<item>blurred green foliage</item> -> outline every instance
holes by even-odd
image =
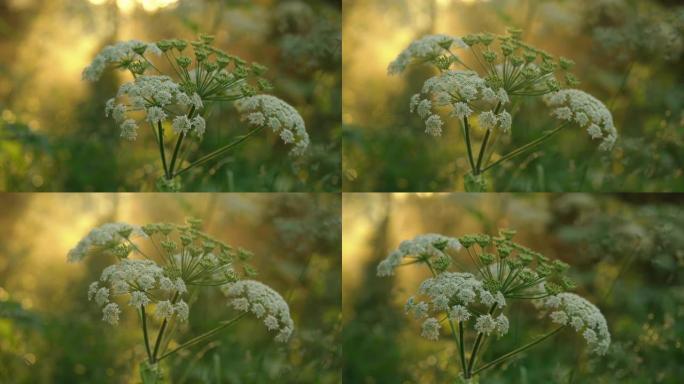
[[[524,29],[525,40],[554,54],[569,57],[577,63],[574,72],[581,81],[579,87],[603,101],[611,110],[620,136],[612,153],[601,152],[587,134],[578,128],[566,130],[534,150],[494,168],[487,178],[489,191],[554,191],[659,192],[684,190],[684,81],[681,72],[684,48],[684,7],[676,2],[659,0],[503,0],[481,1],[441,0],[403,1],[345,1],[344,110],[343,154],[344,191],[444,191],[463,190],[463,177],[468,170],[461,127],[453,121],[445,125],[443,137],[435,138],[424,134],[424,125],[418,116],[409,113],[409,99],[433,73],[424,66],[414,66],[397,78],[384,74],[385,67],[411,41],[425,34],[443,33],[457,35],[481,32],[502,33],[508,25]],[[547,108],[540,102],[524,100],[511,106],[514,117],[512,135],[497,142],[497,154],[502,155],[533,140],[555,126]],[[482,139],[482,132],[476,132],[476,151]]]
[[[0,4],[0,145],[0,191],[154,191],[161,168],[152,133],[146,131],[133,144],[120,139],[115,121],[104,117],[104,104],[130,76],[110,69],[99,83],[81,82],[80,72],[102,47],[119,40],[136,39],[150,41],[178,37],[192,40],[200,33],[216,34],[218,46],[249,61],[255,61],[270,67],[266,75],[276,88],[271,92],[294,106],[303,115],[312,143],[309,152],[302,160],[289,157],[287,147],[274,135],[264,132],[221,159],[183,176],[183,191],[340,191],[341,51],[341,2],[328,0],[252,1],[216,0],[180,1],[174,6],[149,12],[140,6],[127,12],[114,1],[26,0]],[[212,105],[206,137],[197,148],[196,154],[206,154],[248,131],[247,124],[240,122],[232,104]]]
[[[345,220],[344,228],[368,227],[368,236],[344,241],[364,243],[348,246],[358,252],[344,253],[345,267],[343,315],[344,321],[344,361],[343,380],[355,383],[418,383],[453,382],[458,372],[457,345],[447,336],[435,343],[420,337],[420,324],[403,315],[403,304],[428,274],[419,267],[403,267],[392,279],[376,277],[376,265],[401,241],[422,233],[441,233],[454,236],[483,231],[495,234],[498,226],[518,229],[517,241],[570,264],[570,275],[578,284],[576,292],[595,303],[607,318],[613,341],[607,356],[600,358],[587,354],[582,337],[571,330],[563,332],[525,352],[520,357],[486,373],[480,383],[679,383],[684,374],[681,362],[684,357],[684,300],[684,220],[683,197],[678,195],[497,194],[405,195],[382,196],[366,194],[345,197],[345,212],[367,212]],[[518,307],[507,314],[511,323],[510,333],[486,347],[482,361],[488,361],[551,329],[550,321],[538,319],[533,308]]]
[[[4,194],[0,202],[6,213],[0,220],[5,229],[0,235],[0,383],[140,383],[136,368],[145,355],[140,325],[135,313],[124,309],[120,325],[113,327],[103,322],[101,311],[86,298],[88,286],[112,260],[105,257],[87,258],[84,265],[66,263],[66,246],[50,237],[75,239],[85,234],[86,228],[76,229],[70,223],[94,220],[98,223],[109,221],[149,222],[159,220],[182,222],[184,216],[204,217],[205,230],[233,245],[254,251],[253,264],[258,271],[257,279],[279,291],[289,304],[295,325],[293,338],[287,344],[275,343],[272,336],[257,319],[247,318],[219,334],[217,338],[178,353],[164,363],[163,370],[169,383],[340,383],[341,347],[340,201],[333,195],[288,194],[270,195],[215,194],[209,195],[53,195]],[[174,340],[181,342],[216,326],[217,322],[232,318],[235,314],[227,305],[225,297],[216,289],[204,289],[190,293],[191,304],[190,321],[175,333]],[[67,203],[60,209],[57,201]]]

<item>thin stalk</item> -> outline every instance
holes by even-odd
[[[459,321],[458,327],[459,329],[459,349],[460,357],[462,365],[462,370],[465,376],[466,369],[465,348],[464,334],[464,330],[463,321]]]
[[[185,134],[184,132],[181,132],[177,140],[174,150],[170,165],[169,172],[169,179],[175,176],[174,173],[176,160],[177,160],[178,153],[182,144]],[[195,106],[193,105],[190,110],[187,116],[189,120],[192,117],[195,111]]]
[[[212,160],[217,157],[222,155],[229,150],[245,141],[250,137],[260,131],[264,126],[260,126],[255,128],[249,132],[245,135],[234,141],[204,156],[192,163],[186,167],[176,172],[174,176],[178,176],[185,172],[194,167],[205,163]]]
[[[141,313],[143,330],[144,340],[145,345],[147,354],[150,361],[152,360],[152,356],[150,347],[149,342],[147,327],[146,314],[144,305],[141,305]]]
[[[169,172],[167,166],[164,145],[164,133],[161,121],[158,121],[158,138],[160,154],[164,171],[165,176],[168,180],[169,178]]]
[[[472,151],[472,148],[470,136],[470,131],[468,119],[469,118],[465,117],[463,118],[464,126],[464,132],[467,149],[468,158],[470,163],[471,169],[474,173],[475,168],[475,164]]]
[[[490,362],[485,364],[472,372],[472,375],[475,375],[480,372],[501,363],[517,354],[522,352],[541,342],[557,333],[562,330],[566,326],[560,326],[554,330],[540,337],[529,343],[503,355],[495,359]]]
[[[472,377],[472,371],[476,360],[477,354],[481,345],[484,335],[483,333],[479,332],[472,350],[471,355],[467,369],[465,373],[465,377],[468,378]],[[497,304],[493,304],[489,311],[490,315],[495,311]]]
[[[242,318],[247,315],[247,313],[243,313],[238,316],[230,320],[225,322],[221,325],[213,329],[195,337],[191,339],[159,357],[158,362],[181,349],[186,348],[198,343],[211,336],[217,333],[221,330],[233,324]]]
[[[463,346],[463,334],[461,331],[460,335],[460,339],[459,337],[456,333],[456,329],[452,320],[448,318],[449,316],[447,315],[447,320],[450,326],[451,332],[455,340],[459,345],[462,350]],[[464,373],[465,371],[465,363],[464,354],[459,354],[459,358],[463,371]],[[459,325],[461,324],[459,321]]]
[[[481,173],[480,170],[481,164],[488,141],[490,136],[491,131],[492,130],[488,129],[485,134],[479,153],[477,162],[475,170],[475,175],[479,175]]]
[[[567,124],[563,124],[558,127],[538,138],[520,147],[519,147],[495,161],[496,162],[491,163],[481,170],[482,173],[493,167],[524,152],[529,149],[534,147],[542,143],[547,140],[562,129]]]
[[[481,168],[482,162],[487,145],[491,132],[491,130],[487,130],[481,146],[479,152],[476,168],[474,171],[474,175],[479,175],[481,172]],[[499,102],[496,107],[493,113],[498,114],[502,104]]]
[[[157,356],[164,332],[168,324],[168,318],[165,318],[163,322],[157,337],[154,348],[152,356],[151,363],[153,364],[157,362],[156,356]],[[175,303],[178,297],[178,293],[176,293],[173,298],[172,300],[172,304],[176,304]]]

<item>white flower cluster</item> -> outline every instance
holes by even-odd
[[[418,236],[411,240],[407,240],[402,242],[397,250],[392,251],[385,259],[380,262],[377,268],[377,272],[378,276],[389,276],[393,274],[395,268],[401,264],[403,258],[410,256],[417,257],[448,257],[444,252],[451,251],[459,251],[462,247],[458,239],[438,234],[425,234]]]
[[[184,281],[180,278],[172,279],[166,276],[163,269],[151,260],[141,260],[125,259],[104,269],[100,278],[100,282],[95,282],[90,285],[88,292],[88,299],[95,301],[97,305],[103,306],[103,320],[113,325],[118,323],[120,311],[118,304],[110,301],[112,296],[130,295],[129,305],[137,309],[156,303],[155,316],[160,319],[168,319],[176,315],[181,322],[187,320],[189,312],[189,307],[182,299],[173,303],[169,300],[158,300],[160,294],[152,294],[152,291],[159,291],[167,296],[182,295],[188,291]]]
[[[573,293],[560,293],[560,294],[546,298],[536,305],[549,313],[549,316],[554,323],[573,327],[579,333],[581,333],[590,348],[591,352],[600,355],[605,355],[611,343],[611,339],[606,320],[598,307],[580,296]]]
[[[483,283],[470,273],[460,273],[444,272],[432,278],[427,279],[420,285],[419,294],[426,296],[429,301],[419,301],[411,296],[405,306],[406,313],[411,314],[418,319],[425,319],[422,328],[422,336],[432,340],[438,340],[440,325],[437,319],[441,313],[446,313],[449,320],[456,322],[464,322],[476,315],[474,329],[478,332],[486,335],[493,334],[503,336],[508,332],[509,324],[507,317],[501,313],[497,318],[489,314],[483,314],[477,315],[469,309],[469,306],[481,304],[489,308],[502,309],[506,304],[505,298],[501,292],[492,293],[483,287]]]
[[[396,59],[389,64],[388,71],[390,75],[398,74],[404,71],[406,67],[414,61],[425,61],[433,59],[443,54],[447,54],[452,46],[459,48],[466,48],[467,46],[460,38],[446,35],[439,34],[437,35],[427,35],[419,39],[412,42],[407,48],[402,51]]]
[[[83,238],[79,241],[75,247],[68,252],[68,262],[74,262],[81,261],[93,247],[113,247],[124,242],[128,238],[132,236],[146,236],[139,226],[123,223],[107,223],[99,227],[93,229]]]
[[[223,286],[222,290],[229,299],[229,305],[240,311],[253,313],[257,318],[262,319],[265,326],[271,331],[279,331],[274,340],[280,342],[286,342],[293,331],[294,324],[290,316],[289,307],[280,294],[266,285],[260,282],[252,280],[242,280],[237,282]]]
[[[499,127],[504,133],[510,130],[512,119],[510,114],[505,111],[495,114],[492,110],[497,104],[502,106],[509,103],[509,97],[503,87],[496,91],[488,86],[485,81],[475,71],[446,71],[429,79],[424,83],[421,93],[413,95],[410,102],[410,112],[418,114],[426,123],[426,133],[433,136],[441,136],[443,121],[438,114],[434,112],[434,107],[451,107],[451,116],[456,117],[461,120],[472,115],[476,110],[485,111],[480,114],[479,120],[481,128],[489,130]]]
[[[131,41],[121,42],[106,47],[98,54],[90,65],[83,70],[82,77],[84,80],[93,81],[98,81],[103,72],[109,64],[118,63],[125,59],[133,60],[134,59],[142,59],[142,56],[135,52],[133,48],[141,47],[145,47],[145,52],[150,52],[160,56],[163,52],[153,43],[146,43],[136,40],[129,40]]]
[[[291,154],[298,156],[303,155],[309,144],[309,137],[306,131],[304,121],[295,108],[278,98],[270,95],[257,95],[238,100],[235,105],[243,120],[247,120],[250,125],[261,127],[269,127],[287,144],[293,144],[294,148],[291,150]]]
[[[574,121],[582,127],[586,129],[592,139],[602,139],[599,149],[607,151],[612,149],[617,138],[617,131],[613,123],[612,115],[603,103],[591,95],[583,91],[575,89],[565,89],[544,96],[543,100],[548,106],[553,108],[552,115],[558,119],[570,122]]]
[[[179,106],[183,111],[192,106],[196,111],[203,108],[203,103],[200,96],[196,93],[190,96],[180,89],[180,85],[167,76],[154,76],[143,75],[136,77],[135,81],[124,84],[118,90],[117,97],[127,97],[130,104],[116,104],[116,97],[108,100],[105,110],[106,117],[110,115],[121,124],[121,136],[129,140],[136,140],[138,127],[136,120],[127,117],[126,113],[130,111],[144,111],[146,121],[154,125],[160,122],[164,122],[168,117],[169,107],[173,105]],[[173,128],[176,133],[188,133],[192,130],[200,139],[205,131],[205,120],[199,115],[191,119],[184,115],[174,117]]]

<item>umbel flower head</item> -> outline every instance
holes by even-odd
[[[112,301],[115,297],[128,296],[128,305],[138,310],[142,307],[146,308],[151,305],[155,306],[155,317],[162,319],[170,319],[175,316],[180,321],[186,321],[189,314],[189,307],[181,298],[183,294],[187,293],[187,288],[183,279],[178,277],[173,280],[165,273],[164,269],[151,260],[124,259],[115,264],[109,266],[103,270],[100,280],[92,283],[89,288],[88,293],[89,300],[94,300],[98,306],[103,306],[103,320],[113,325],[118,323],[120,310],[118,304]]]
[[[133,141],[138,138],[140,124],[150,124],[154,133],[164,171],[165,180],[159,183],[160,188],[173,188],[174,184],[170,180],[192,167],[204,164],[221,156],[251,135],[245,136],[193,161],[186,167],[180,169],[177,155],[183,152],[183,143],[186,136],[200,140],[206,135],[207,123],[203,114],[207,112],[207,104],[224,101],[235,102],[240,111],[249,111],[249,124],[256,126],[268,126],[287,143],[295,145],[292,153],[300,155],[306,151],[309,141],[302,118],[294,108],[274,97],[265,95],[257,96],[258,92],[267,91],[273,87],[262,76],[268,69],[257,63],[249,63],[212,45],[214,37],[202,34],[197,41],[175,39],[146,43],[135,40],[106,47],[83,72],[83,79],[97,81],[108,66],[129,71],[133,77],[133,81],[123,84],[115,97],[107,101],[104,114],[112,116],[120,126],[122,138]],[[177,136],[170,162],[166,162],[165,136],[170,130]],[[159,68],[169,68],[168,73],[163,73]],[[155,62],[160,60],[165,61],[164,66]]]
[[[430,64],[440,73],[426,80],[420,93],[413,95],[409,104],[409,112],[418,114],[425,125],[425,133],[432,136],[441,136],[445,122],[441,111],[449,112],[448,116],[457,120],[463,128],[464,139],[470,172],[464,176],[464,188],[471,191],[485,191],[485,182],[480,175],[489,169],[525,152],[542,143],[566,125],[550,130],[540,137],[491,161],[492,146],[497,144],[498,133],[511,133],[514,120],[513,115],[505,108],[517,98],[534,99],[547,95],[547,105],[554,107],[554,115],[565,120],[574,120],[587,129],[592,138],[602,138],[600,149],[610,150],[617,137],[610,114],[599,101],[588,95],[584,96],[561,88],[578,86],[579,82],[570,71],[575,64],[572,60],[562,57],[558,58],[547,52],[522,41],[522,31],[511,27],[507,34],[499,35],[488,33],[469,34],[460,38],[443,35],[428,35],[413,42],[388,65],[389,74],[397,74],[413,63]],[[477,154],[473,152],[475,138],[470,134],[471,126],[480,127],[484,132]],[[473,60],[467,61],[451,52],[453,46],[464,47]],[[596,117],[588,117],[591,111]]]
[[[86,255],[116,257],[117,262],[104,269],[99,280],[91,284],[88,290],[88,299],[93,301],[103,310],[103,320],[114,325],[119,322],[121,312],[120,303],[124,302],[137,310],[146,311],[161,320],[169,321],[173,320],[186,321],[189,315],[189,304],[183,299],[191,287],[230,287],[231,296],[243,296],[252,303],[250,308],[258,318],[262,318],[269,329],[279,331],[277,339],[283,342],[293,330],[288,306],[277,292],[256,281],[241,279],[254,277],[256,272],[248,263],[252,253],[240,248],[235,248],[201,231],[201,221],[189,218],[186,224],[156,223],[139,226],[122,223],[109,223],[94,229],[69,252],[68,258],[70,262],[82,260]],[[144,243],[149,244],[146,251]]]
[[[294,146],[290,153],[294,155],[303,155],[309,144],[309,137],[306,131],[304,121],[299,113],[290,105],[275,96],[267,95],[259,95],[250,97],[237,101],[235,105],[243,120],[247,120],[250,125],[258,127],[268,127],[283,140],[284,144],[290,144]]]
[[[598,308],[582,297],[564,291],[573,288],[574,284],[564,275],[569,266],[561,261],[549,258],[513,241],[516,231],[502,228],[497,236],[485,234],[475,234],[452,238],[441,235],[425,235],[406,242],[378,265],[378,274],[382,276],[391,274],[396,267],[413,264],[426,266],[432,275],[421,283],[416,296],[409,297],[404,308],[407,315],[421,321],[421,336],[429,340],[439,340],[443,327],[450,333],[449,339],[458,343],[458,359],[461,364],[461,378],[471,379],[484,370],[493,367],[541,342],[566,328],[572,328],[582,335],[593,353],[601,355],[606,353],[610,344],[610,335],[606,321]],[[476,363],[480,359],[481,347],[492,337],[504,337],[509,331],[510,321],[505,312],[512,306],[520,305],[525,301],[530,302],[560,326],[533,340],[478,367]],[[471,261],[474,273],[464,270],[463,263],[452,263],[449,259],[460,256]],[[469,357],[465,353],[466,347],[471,341],[473,345]],[[412,257],[409,262],[401,263],[403,257]],[[449,271],[455,265],[461,270]],[[448,247],[454,252],[445,252]]]
[[[606,320],[598,307],[580,296],[573,293],[560,293],[560,294],[548,297],[539,301],[536,305],[546,313],[554,323],[570,326],[577,332],[581,334],[589,347],[591,352],[600,355],[605,355],[611,343],[611,339]]]
[[[544,96],[544,101],[546,105],[553,108],[552,115],[559,120],[577,123],[580,127],[585,128],[592,139],[601,139],[600,149],[607,151],[612,149],[617,138],[617,131],[613,123],[612,115],[603,103],[591,95],[583,91],[575,89],[565,89]]]
[[[268,330],[277,332],[275,340],[281,342],[286,342],[289,338],[293,330],[294,323],[290,316],[289,307],[281,295],[266,285],[260,282],[252,280],[244,280],[223,286],[222,290],[229,299],[228,304],[237,310],[251,313],[263,321]]]
[[[437,35],[427,35],[419,39],[412,42],[407,48],[403,50],[395,60],[389,64],[388,71],[390,75],[398,74],[402,72],[413,62],[425,62],[437,59],[443,55],[449,54],[452,47],[459,48],[468,48],[460,38],[446,35],[439,34]]]
[[[449,109],[452,116],[457,118],[461,121],[475,113],[480,113],[480,127],[487,130],[499,129],[503,132],[509,132],[512,122],[509,113],[500,108],[509,102],[509,96],[502,87],[495,90],[488,86],[486,81],[480,77],[476,72],[455,70],[443,72],[429,79],[424,83],[421,93],[413,96],[410,102],[410,112],[415,112],[426,121],[426,133],[433,136],[440,136],[443,122],[435,109],[440,107]],[[497,107],[502,112],[496,112]]]
[[[91,64],[83,70],[82,77],[84,80],[93,81],[99,80],[107,66],[112,65],[123,69],[131,65],[139,65],[133,63],[140,63],[145,60],[144,53],[148,52],[159,56],[163,53],[155,43],[147,43],[137,40],[131,40],[124,42],[119,42],[115,44],[106,46],[95,58]]]
[[[128,117],[134,115],[142,116],[142,121],[149,123],[153,126],[164,123],[174,116],[173,124],[174,132],[188,134],[192,131],[198,138],[202,138],[205,128],[205,121],[199,114],[190,120],[186,115],[188,108],[193,108],[194,111],[199,111],[204,107],[200,96],[196,93],[189,95],[182,90],[180,85],[176,83],[168,76],[147,76],[143,75],[135,78],[133,82],[123,84],[119,89],[117,97],[107,101],[105,112],[106,116],[112,115],[115,120],[121,124],[121,137],[131,140],[137,139],[138,121]],[[176,129],[177,119],[184,119],[188,121],[187,126],[182,129]],[[128,102],[117,103],[117,98],[123,99]]]
[[[436,268],[443,270],[449,267],[451,260],[447,253],[462,249],[458,239],[438,234],[426,234],[418,236],[411,240],[407,240],[402,242],[397,250],[392,251],[385,259],[380,262],[377,268],[377,272],[378,276],[389,276],[394,274],[394,270],[407,258],[418,262],[433,261]]]
[[[409,298],[405,306],[406,313],[411,314],[418,319],[424,319],[421,335],[431,340],[438,340],[441,326],[439,318],[444,318],[454,322],[467,322],[471,320],[473,329],[478,332],[487,335],[494,333],[499,336],[505,335],[508,331],[509,320],[502,313],[495,317],[490,314],[497,309],[502,310],[506,305],[506,300],[500,291],[493,292],[487,289],[483,283],[470,273],[450,272],[442,272],[435,277],[429,278],[421,283],[418,293],[428,299],[422,302],[414,297]]]
[[[85,237],[81,239],[75,247],[68,252],[68,262],[75,262],[80,261],[92,251],[100,251],[109,252],[116,255],[120,254],[121,245],[127,243],[131,238],[138,237],[145,237],[146,235],[139,226],[123,223],[107,223],[91,230]]]

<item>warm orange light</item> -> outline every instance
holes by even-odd
[[[118,8],[121,12],[125,14],[129,14],[133,12],[138,6],[142,7],[146,12],[155,12],[161,9],[177,4],[179,0],[116,0],[116,4]],[[89,0],[90,3],[96,5],[104,5],[111,0]]]

